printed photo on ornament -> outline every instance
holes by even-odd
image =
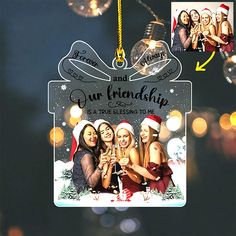
[[[181,79],[182,65],[167,47],[167,55],[169,62],[160,69],[153,70],[144,73],[133,66],[129,67],[127,61],[118,66],[113,59],[110,66],[105,64],[90,45],[82,41],[76,41],[71,47],[68,54],[59,62],[58,68],[60,80],[50,81],[48,85],[48,111],[53,114],[54,126],[49,135],[54,151],[54,204],[59,207],[88,207],[92,206],[123,207],[180,207],[186,204],[186,118],[186,114],[191,111],[191,96],[192,91],[191,82]],[[149,67],[155,67],[158,63],[153,63]]]
[[[171,52],[176,52],[227,52],[226,53],[234,51],[234,2],[171,2]]]

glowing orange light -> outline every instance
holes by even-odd
[[[229,130],[231,127],[232,126],[230,120],[230,115],[228,114],[223,114],[220,118],[219,123],[222,129],[227,130]]]
[[[172,110],[169,114],[170,117],[177,117],[182,120],[182,115],[180,111],[176,110]]]
[[[230,121],[232,126],[236,126],[236,112],[233,112],[230,116]]]
[[[8,233],[7,236],[23,236],[24,235],[22,229],[21,228],[16,226],[13,226],[8,229]]]
[[[155,49],[156,45],[156,41],[154,40],[150,40],[149,45],[150,50],[151,49]]]
[[[194,120],[192,124],[192,129],[195,135],[195,136],[199,137],[203,137],[207,132],[208,126],[207,127],[207,122],[202,118],[199,117],[195,119]]]
[[[70,117],[69,122],[69,126],[73,128],[74,126],[75,128],[75,126],[81,119],[82,118],[78,118]]]
[[[52,128],[50,131],[49,135],[49,139],[51,144],[56,147],[60,147],[64,142],[64,131],[59,127],[54,127],[56,128]]]
[[[93,0],[91,0],[90,4],[89,4],[91,9],[96,9],[98,6],[97,1]]]

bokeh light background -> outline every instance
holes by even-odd
[[[218,53],[207,67],[207,71],[203,73],[195,72],[196,61],[204,62],[211,55],[207,54],[175,53],[183,65],[182,77],[193,82],[193,111],[188,117],[187,151],[188,155],[188,183],[187,187],[188,199],[187,205],[182,208],[66,208],[58,208],[53,205],[53,149],[51,144],[53,136],[50,132],[53,125],[53,117],[47,111],[47,81],[60,79],[57,70],[58,61],[67,53],[68,49],[75,40],[81,39],[89,43],[103,59],[107,64],[111,64],[116,46],[116,0],[102,16],[91,18],[85,18],[76,14],[67,5],[66,0],[2,0],[0,4],[0,70],[1,74],[0,97],[1,104],[0,121],[1,134],[0,149],[0,235],[6,236],[39,235],[49,236],[80,235],[134,235],[147,236],[151,235],[166,236],[236,236],[236,189],[235,185],[236,175],[235,169],[236,155],[236,127],[235,123],[236,101],[236,86],[226,82],[223,73],[223,60]],[[124,13],[124,46],[128,60],[131,49],[136,42],[142,38],[145,27],[153,18],[143,7],[137,4],[135,0],[123,1]],[[145,0],[161,18],[166,19],[167,34],[166,41],[170,45],[171,25],[171,1],[164,1]],[[70,118],[71,127],[79,118],[78,114],[69,108],[66,120]],[[65,136],[62,130],[56,129],[58,146]],[[163,135],[163,141],[169,137],[168,128]],[[173,121],[178,122],[179,113],[169,115],[175,117]]]

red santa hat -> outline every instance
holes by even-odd
[[[217,12],[221,12],[225,14],[226,15],[228,15],[229,11],[229,6],[225,5],[226,4],[222,4],[218,7]]]
[[[150,115],[146,117],[141,124],[142,125],[147,125],[158,132],[160,132],[161,123],[162,121],[161,117],[154,115]]]
[[[99,126],[104,123],[106,124],[110,124],[109,125],[111,124],[107,121],[103,119],[99,119],[95,121],[94,124],[95,129],[98,130]]]
[[[201,11],[201,15],[206,14],[210,16],[211,17],[212,16],[212,12],[207,8],[205,8]]]
[[[118,130],[122,129],[126,129],[127,130],[133,135],[134,135],[134,130],[132,126],[127,120],[123,120],[116,128],[115,135],[117,135]]]
[[[72,143],[70,157],[70,161],[73,160],[73,157],[78,148],[79,144],[79,137],[81,132],[85,126],[89,124],[90,125],[94,127],[92,123],[92,122],[85,120],[81,120],[74,128],[72,132]]]

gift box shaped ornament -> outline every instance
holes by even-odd
[[[58,69],[61,79],[56,81],[50,81],[48,85],[48,111],[54,115],[54,127],[49,135],[54,148],[54,203],[58,206],[72,206],[76,207],[93,206],[183,206],[186,202],[186,114],[191,111],[191,82],[181,78],[182,66],[180,62],[170,51],[168,44],[164,41],[165,29],[164,24],[157,19],[148,24],[143,39],[136,43],[131,52],[131,66],[128,65],[122,45],[121,0],[118,0],[118,44],[116,52],[116,58],[108,66],[89,44],[80,40],[73,43],[67,55],[62,58],[58,65]],[[102,151],[103,146],[99,146],[102,140],[99,129],[102,120],[113,130],[113,138],[111,147]],[[133,149],[123,147],[127,137],[124,134],[124,141],[119,141],[120,136],[118,131],[122,129],[128,130]],[[146,156],[152,157],[156,152],[161,163],[149,163]],[[150,136],[141,135],[142,126],[147,125]],[[106,181],[110,179],[111,175],[116,178],[116,182],[107,186]],[[138,161],[134,163],[131,157],[133,150]],[[148,189],[148,201],[144,196],[144,188]],[[142,146],[146,146],[146,154],[142,155]],[[90,195],[95,193],[99,196],[96,200]],[[88,137],[85,131],[86,125],[91,126],[88,130]],[[112,165],[112,172],[109,172],[108,165]],[[82,138],[87,145],[81,144]],[[87,157],[90,162],[83,162]],[[154,148],[151,154],[151,143]],[[151,136],[151,128],[155,131]],[[89,171],[87,165],[92,165]],[[96,154],[94,150],[100,149]]]

